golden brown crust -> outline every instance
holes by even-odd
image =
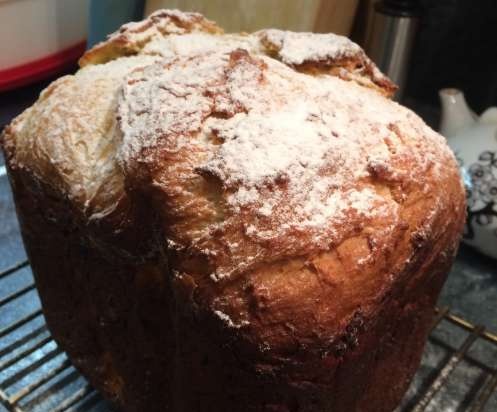
[[[149,196],[164,221],[164,231],[180,263],[176,270],[182,274],[181,263],[194,256],[207,263],[208,275],[217,280],[250,273],[253,269],[290,256],[307,256],[325,251],[360,233],[372,237],[383,253],[410,221],[402,216],[408,204],[424,200],[424,213],[436,213],[443,202],[440,195],[430,183],[447,178],[445,167],[455,161],[442,140],[411,113],[389,101],[335,78],[317,79],[293,71],[269,59],[254,58],[244,51],[236,51],[229,54],[212,54],[183,58],[136,71],[124,87],[119,107],[120,123],[123,134],[120,156],[128,186]],[[289,148],[279,153],[284,144]],[[364,111],[355,111],[361,104]]]
[[[325,74],[333,75],[346,80],[354,81],[361,85],[372,89],[387,97],[392,97],[397,89],[396,85],[382,73],[378,69],[359,46],[345,37],[332,34],[298,33],[269,29],[258,32],[259,37],[271,56],[276,58],[302,72],[314,75]]]
[[[262,52],[280,60],[300,71],[315,74],[328,74],[356,82],[361,85],[372,89],[387,97],[392,97],[398,87],[382,74],[359,46],[345,37],[332,34],[298,33],[270,29],[260,31],[250,35],[243,33],[231,36],[234,43],[241,41],[241,46],[250,48],[250,51]],[[220,48],[217,44],[223,32],[216,24],[197,13],[186,13],[173,10],[159,10],[141,22],[128,24],[109,36],[107,40],[98,44],[84,54],[79,62],[81,67],[91,64],[102,64],[120,57],[141,54],[150,54],[169,55],[161,47],[160,41],[171,36],[190,34],[206,34],[212,38],[211,47]],[[317,48],[321,50],[317,56],[311,52]],[[290,56],[298,54],[298,61],[294,61]],[[202,41],[199,50],[207,51]],[[157,42],[160,47],[153,47]]]
[[[165,266],[152,258],[145,264],[131,263],[108,258],[86,241],[87,233],[78,228],[69,205],[51,198],[42,185],[32,185],[32,176],[21,171],[10,171],[24,237],[35,272],[48,323],[57,340],[92,383],[124,410],[160,412],[167,410],[186,412],[251,411],[391,411],[398,402],[417,366],[432,318],[432,310],[456,248],[456,233],[463,216],[452,216],[452,220],[445,219],[451,207],[428,223],[439,227],[437,236],[405,235],[396,247],[405,250],[416,244],[416,254],[407,262],[401,262],[395,253],[379,257],[380,277],[355,268],[364,247],[359,240],[352,239],[330,253],[315,258],[306,265],[311,270],[302,270],[302,260],[290,261],[254,274],[249,281],[227,286],[222,294],[226,310],[235,324],[233,328],[203,304],[193,283],[184,278],[179,286]],[[247,311],[254,318],[250,324],[239,323],[234,315]],[[371,298],[369,289],[386,279]],[[348,315],[342,318],[335,314],[335,310]],[[139,231],[144,231],[148,225],[143,222]]]
[[[389,412],[396,406],[416,368],[430,324],[433,307],[455,253],[464,219],[464,194],[454,158],[442,138],[426,126],[416,115],[383,97],[390,88],[347,40],[320,36],[323,46],[309,51],[299,46],[314,36],[273,32],[271,39],[283,42],[260,44],[254,36],[214,36],[203,33],[166,36],[162,33],[144,46],[139,37],[152,27],[147,23],[133,25],[88,54],[84,69],[51,85],[36,104],[4,130],[3,145],[22,229],[50,328],[58,342],[95,386],[127,411],[220,412],[300,411],[305,412]],[[216,30],[199,18],[180,17],[181,24],[164,11],[160,20],[182,30]],[[137,55],[97,64],[128,52]]]
[[[145,45],[158,37],[164,37],[171,34],[184,34],[194,32],[202,32],[214,34],[220,34],[224,31],[214,23],[198,13],[190,13],[180,12],[176,10],[160,10],[150,15],[146,20],[135,23],[129,23],[123,26],[116,32],[109,36],[107,40],[98,44],[84,54],[79,61],[80,68],[92,64],[102,64],[120,57],[139,54]]]

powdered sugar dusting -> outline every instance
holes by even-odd
[[[380,95],[384,78],[357,45],[340,36],[267,30],[249,35],[219,35],[220,29],[199,15],[165,10],[142,22],[129,24],[82,59],[85,67],[74,76],[65,77],[50,87],[14,127],[17,164],[30,164],[36,175],[60,190],[91,218],[99,220],[112,211],[127,190],[141,192],[158,216],[167,216],[163,228],[169,251],[181,257],[198,257],[212,269],[211,278],[218,281],[278,260],[312,257],[353,237],[362,237],[369,242],[371,233],[387,245],[405,229],[404,200],[430,199],[436,214],[447,203],[438,202],[434,182],[447,180],[454,169],[454,159],[442,137],[427,127],[415,114]],[[240,326],[221,310],[215,314],[230,327]]]
[[[243,328],[241,327],[246,326],[250,323],[248,321],[244,320],[239,323],[235,323],[231,318],[230,316],[223,312],[219,310],[215,310],[212,312],[228,326],[228,327],[236,329]]]
[[[197,32],[180,35],[173,34],[165,37],[156,37],[147,43],[142,50],[142,54],[148,54],[157,55],[168,58],[174,57],[208,53],[209,52],[229,52],[234,50],[240,48],[253,52],[260,52],[261,46],[257,37],[252,35],[239,35],[233,34],[221,35]]]
[[[108,41],[119,40],[126,40],[132,43],[139,43],[144,40],[163,37],[164,34],[182,34],[194,31],[200,31],[206,27],[217,29],[213,22],[208,21],[204,16],[198,13],[186,12],[174,9],[158,10],[150,15],[147,19],[137,22],[132,22],[122,25],[120,29],[109,36]]]
[[[220,262],[211,278],[219,280],[238,270],[245,270],[268,255],[268,241],[275,246],[269,253],[273,259],[283,256],[296,241],[311,244],[318,250],[329,248],[330,243],[340,241],[345,226],[354,227],[379,218],[384,224],[385,237],[391,233],[399,216],[399,204],[383,192],[379,192],[372,180],[379,178],[393,182],[402,179],[420,180],[420,173],[439,161],[440,151],[448,153],[435,134],[427,132],[422,121],[405,109],[373,92],[331,76],[317,78],[299,73],[268,57],[253,57],[244,49],[230,52],[208,53],[168,59],[132,74],[128,79],[119,108],[123,138],[120,154],[124,167],[138,160],[147,162],[147,149],[159,147],[171,153],[184,148],[201,148],[200,163],[190,168],[191,175],[212,176],[221,181],[225,206],[228,212],[221,221],[191,233],[190,243],[207,255],[216,257]],[[224,235],[213,240],[213,230]],[[406,159],[417,167],[405,168]],[[253,248],[253,254],[247,257],[247,247]]]
[[[242,182],[249,187],[263,183],[266,178],[272,180],[280,174],[289,174],[296,178],[306,173],[306,169],[316,169],[325,161],[324,156],[330,145],[331,130],[322,123],[310,120],[312,115],[318,111],[317,107],[312,108],[312,102],[298,101],[293,105],[289,105],[272,112],[259,113],[254,112],[249,115],[245,113],[240,113],[221,124],[208,125],[216,128],[218,137],[225,141],[216,155],[204,168],[214,172],[228,185],[238,184]]]
[[[258,32],[262,40],[276,48],[279,56],[284,63],[292,65],[299,65],[309,61],[320,61],[353,56],[358,53],[362,53],[362,49],[356,44],[347,38],[342,36],[331,33],[322,34],[312,33],[300,33],[271,29]]]
[[[207,84],[222,75],[222,62],[206,58],[201,60],[184,60],[180,62],[174,59],[152,65],[132,74],[123,89],[123,97],[118,110],[123,134],[123,141],[120,151],[119,156],[124,162],[139,155],[144,148],[156,146],[160,139],[167,140],[169,150],[176,150],[184,143],[188,142],[187,138],[189,134],[199,130],[203,120],[211,110],[211,100],[203,92],[198,84]]]
[[[85,213],[91,218],[101,218],[115,207],[115,193],[124,189],[119,185],[120,179],[116,177],[114,184],[103,191],[102,186],[109,179],[119,176],[120,171],[116,169],[114,158],[117,143],[114,135],[117,98],[124,77],[135,68],[146,66],[154,62],[158,58],[150,56],[132,56],[119,59],[103,64],[83,68],[73,76],[65,76],[55,82],[41,94],[40,99],[26,114],[16,133],[20,136],[17,142],[16,156],[20,163],[29,163],[32,171],[42,180],[52,182]]]
[[[139,67],[146,67],[152,64],[159,59],[157,57],[145,55],[135,56],[123,57],[104,64],[89,66],[82,68],[76,75],[78,79],[89,81],[101,78],[107,79],[108,78],[114,78],[121,79],[131,71]]]
[[[345,37],[331,33],[322,34],[318,33],[302,33],[270,29],[255,32],[269,55],[274,56],[284,63],[293,67],[304,66],[308,63],[310,68],[319,67],[344,79],[355,81],[360,84],[379,88],[380,92],[389,97],[397,88],[375,65],[358,45]]]

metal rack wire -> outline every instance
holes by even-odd
[[[10,412],[43,412],[110,411],[109,407],[71,365],[69,360],[52,339],[44,323],[40,306],[15,320],[0,329],[0,412],[4,408]],[[402,412],[421,412],[427,410],[435,397],[447,384],[452,374],[464,359],[479,367],[485,376],[484,381],[463,409],[471,412],[483,412],[488,402],[497,389],[497,365],[489,365],[471,356],[469,352],[477,341],[487,341],[497,349],[497,336],[485,330],[483,326],[475,325],[449,312],[449,308],[442,308],[437,311],[430,340],[450,348],[450,353],[421,390],[403,407]],[[465,337],[460,345],[454,348],[451,343],[443,342],[432,333],[443,323],[447,323],[465,333]],[[26,294],[36,289],[31,277],[27,284],[22,285],[4,296],[0,296],[0,313],[8,304],[13,305]],[[28,261],[23,261],[0,273],[0,283],[22,270],[29,270]]]
[[[35,309],[18,317],[13,321],[0,329],[0,411],[4,410],[1,406],[10,412],[64,412],[87,411],[110,411],[109,407],[80,375],[74,368],[64,353],[55,343],[50,335],[44,322],[41,308],[39,304]],[[28,293],[36,288],[31,276],[27,283],[4,296],[0,296],[0,312],[10,304],[14,305]],[[0,273],[0,284],[29,266],[28,261],[23,261]]]
[[[450,313],[448,306],[440,309],[436,309],[437,314],[432,327],[432,332],[436,329],[443,320],[447,321],[468,333],[461,345],[455,350],[439,370],[435,378],[425,390],[414,405],[407,410],[410,412],[421,412],[425,411],[430,403],[436,395],[448,381],[452,373],[463,359],[469,357],[468,352],[478,339],[486,340],[497,347],[497,336],[485,330],[484,326],[473,324],[460,317]],[[486,405],[495,390],[497,386],[497,368],[486,365],[471,357],[472,363],[477,364],[488,376],[486,382],[472,402],[467,410],[471,412],[483,412]],[[431,340],[438,340],[430,335]]]

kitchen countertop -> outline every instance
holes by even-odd
[[[485,257],[466,246],[462,245],[439,300],[439,306],[449,306],[452,312],[474,323],[485,325],[490,332],[497,333],[497,261]],[[14,208],[10,189],[3,165],[3,159],[0,155],[0,271],[26,258],[22,243]],[[42,82],[19,90],[0,94],[0,128],[6,125],[11,119],[34,101],[41,90],[46,86],[48,82]],[[415,109],[432,127],[437,119],[437,108],[418,105],[412,101],[407,104]],[[430,410],[437,411],[463,411],[458,407],[450,407],[450,401],[440,399],[441,404],[434,404]],[[426,352],[423,367],[430,369],[429,364],[437,361],[435,352]],[[490,355],[489,362],[497,363],[497,350]],[[471,372],[466,371],[462,378],[464,382]],[[490,408],[497,407],[497,398]],[[4,291],[0,290],[2,296]]]

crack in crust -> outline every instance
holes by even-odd
[[[326,74],[336,76],[374,90],[390,98],[398,88],[384,75],[378,69],[359,46],[345,37],[332,34],[299,33],[270,29],[250,34],[229,35],[233,41],[240,41],[257,52],[266,54],[300,71],[313,75]],[[107,40],[98,44],[84,54],[79,62],[81,67],[93,64],[101,64],[120,57],[147,53],[160,55],[165,52],[160,49],[161,41],[169,37],[174,39],[178,36],[197,33],[207,35],[214,44],[222,38],[223,30],[214,23],[197,13],[186,13],[173,10],[159,10],[141,22],[124,24],[118,31],[110,35]],[[152,45],[157,43],[159,47],[155,48]]]

